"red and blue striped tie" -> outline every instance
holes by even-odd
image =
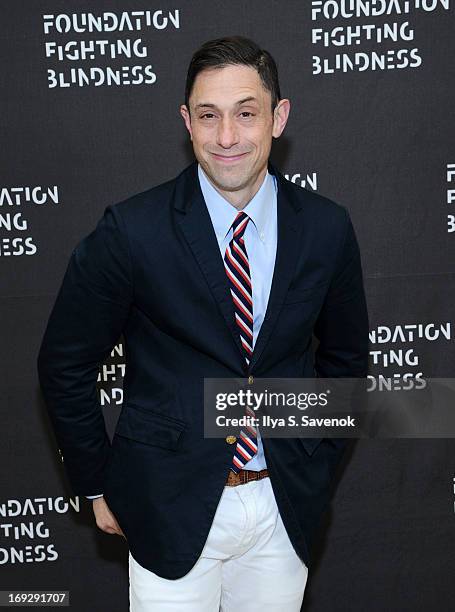
[[[252,289],[249,262],[244,240],[244,233],[250,217],[241,210],[237,215],[232,225],[234,235],[226,249],[224,260],[225,268],[229,282],[231,295],[234,303],[235,319],[238,330],[245,359],[248,366],[253,350],[253,310]],[[252,425],[241,429],[234,453],[231,470],[237,474],[244,466],[257,452],[257,431]],[[246,406],[246,414],[254,418],[255,414],[250,408]]]

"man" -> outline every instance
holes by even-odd
[[[291,183],[269,162],[272,139],[281,136],[290,112],[290,100],[281,98],[274,58],[249,39],[234,37],[208,41],[193,55],[187,75],[185,102],[180,108],[197,159],[175,179],[107,208],[95,230],[75,246],[44,336],[38,360],[40,382],[74,493],[92,498],[97,525],[106,532],[124,535],[129,545],[130,604],[133,612],[296,611],[301,608],[316,528],[329,501],[331,481],[345,445],[344,439],[261,438],[259,430],[251,427],[223,438],[204,438],[203,401],[204,378],[243,378],[252,384],[255,377],[364,377],[367,372],[368,322],[359,252],[353,227],[346,208]],[[96,394],[97,370],[123,332],[127,359],[123,406],[111,445]],[[314,355],[311,342],[313,333],[320,342]]]

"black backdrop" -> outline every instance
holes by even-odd
[[[291,116],[283,137],[273,145],[272,161],[292,179],[349,207],[361,248],[371,324],[371,377],[400,386],[404,375],[450,377],[455,361],[453,336],[455,199],[454,100],[455,11],[450,0],[337,0],[241,1],[117,2],[19,0],[2,2],[0,28],[1,95],[0,308],[2,335],[1,366],[0,589],[68,589],[73,610],[126,610],[128,601],[127,548],[122,538],[105,534],[95,527],[90,503],[71,494],[39,392],[35,361],[43,330],[73,246],[94,227],[106,206],[173,177],[192,160],[191,149],[179,113],[187,65],[194,49],[209,38],[233,34],[251,36],[277,59],[283,96],[292,99]],[[341,478],[318,545],[317,563],[310,574],[303,609],[310,612],[453,610],[455,560],[453,523],[455,498],[454,439],[416,440],[360,440],[343,463]],[[109,361],[100,370],[100,398],[111,433],[121,406],[124,363],[121,338]]]

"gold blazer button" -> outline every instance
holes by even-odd
[[[225,438],[225,439],[228,444],[232,444],[236,442],[237,439],[236,436],[230,435]]]
[[[248,378],[248,384],[253,384],[254,380],[254,378],[251,374]]]

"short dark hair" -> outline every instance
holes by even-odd
[[[230,65],[243,65],[253,67],[258,73],[265,88],[271,93],[272,103],[272,112],[281,98],[277,67],[275,61],[269,52],[260,48],[253,40],[240,36],[233,36],[214,39],[206,42],[194,53],[188,68],[185,90],[185,104],[189,110],[189,100],[195,80],[198,74],[206,69],[223,68]]]

